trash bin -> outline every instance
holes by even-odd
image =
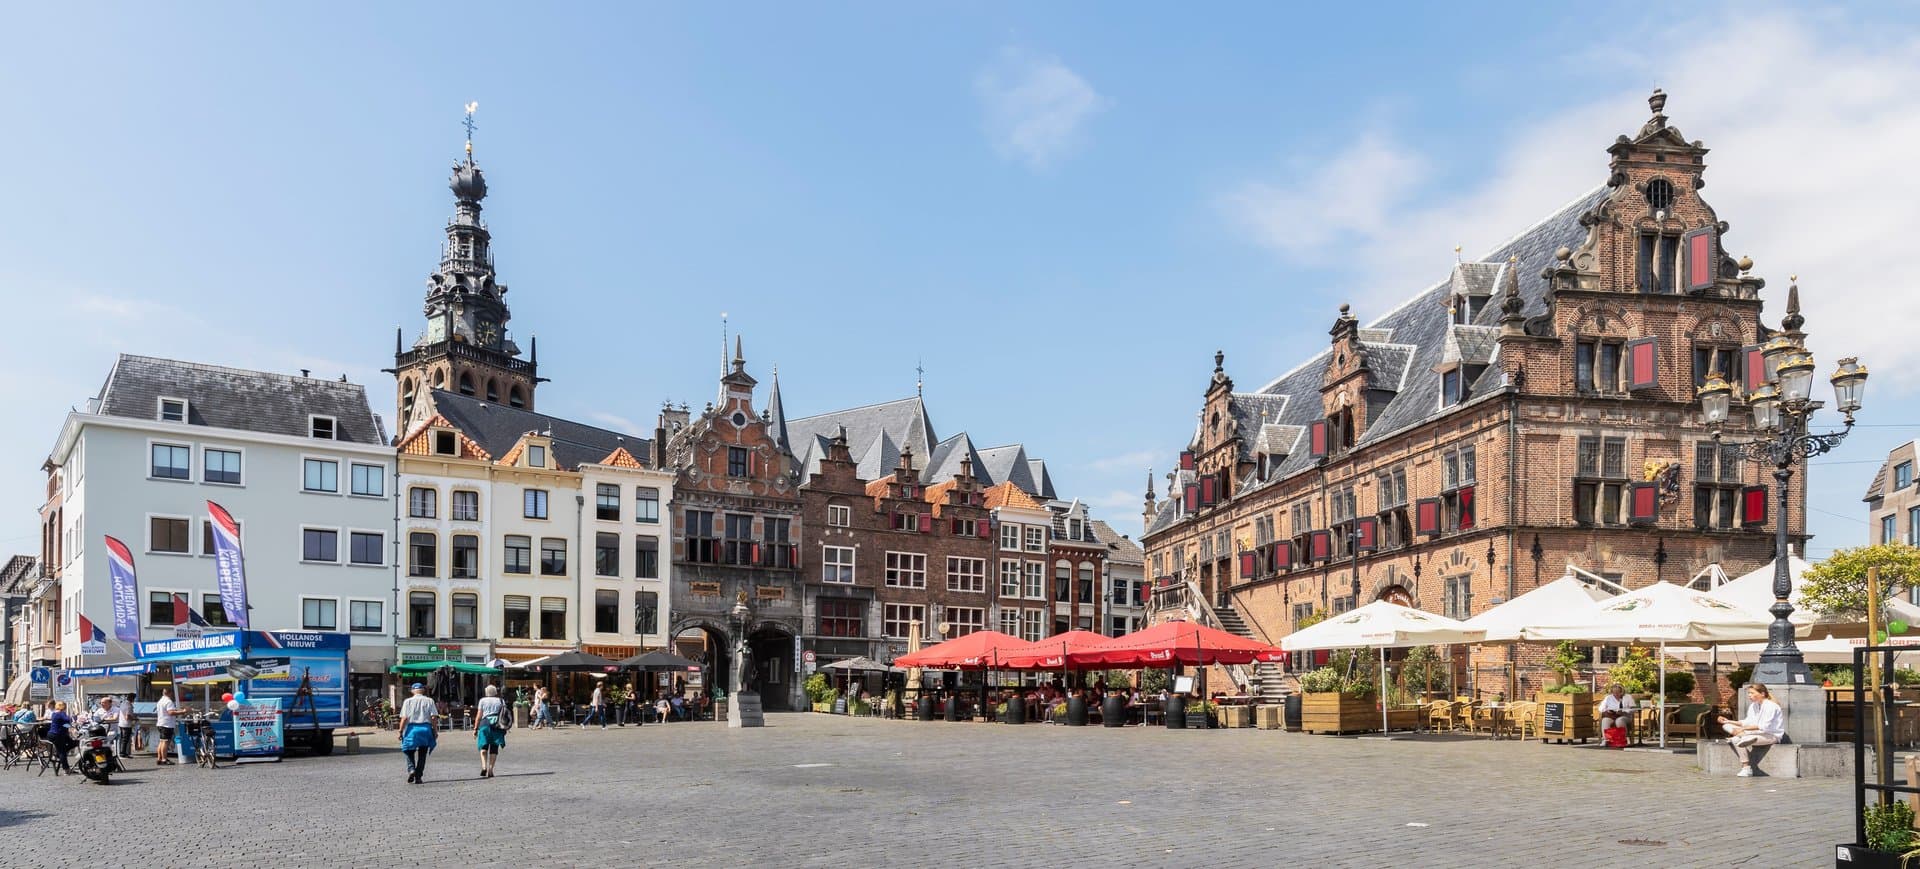
[[[520,701],[515,703],[514,712],[514,729],[521,729],[527,727],[531,722],[531,701]]]
[[[1016,695],[1009,698],[1006,703],[1007,707],[1007,713],[1006,722],[1010,724],[1025,724],[1026,712],[1026,705],[1023,697]]]
[[[934,720],[936,712],[934,698],[924,693],[916,698],[916,710],[918,721],[929,722]]]
[[[1087,705],[1085,699],[1077,695],[1068,698],[1066,702],[1066,725],[1071,726],[1085,726],[1087,722]]]
[[[1127,709],[1125,697],[1116,692],[1105,697],[1101,707],[1104,727],[1122,727],[1126,722]]]
[[[956,722],[960,720],[960,710],[961,702],[958,697],[949,696],[945,701],[944,708],[943,719],[948,722]]]
[[[1296,732],[1301,731],[1302,721],[1302,696],[1296,693],[1287,695],[1285,699],[1285,723],[1287,731]]]
[[[1165,725],[1167,729],[1186,729],[1186,697],[1182,694],[1170,694],[1164,705]]]

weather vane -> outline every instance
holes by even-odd
[[[470,158],[472,152],[472,141],[475,128],[474,114],[477,109],[477,100],[465,104],[465,116],[463,123],[466,135],[466,142],[465,149]]]

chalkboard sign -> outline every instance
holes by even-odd
[[[1542,733],[1558,735],[1565,733],[1565,724],[1566,702],[1546,702],[1543,708],[1543,720]]]
[[[1202,711],[1194,710],[1186,712],[1185,716],[1186,726],[1189,729],[1206,729],[1210,727],[1210,720],[1208,715]]]
[[[836,697],[832,707],[832,713],[842,715],[846,714],[848,704],[846,695],[841,695]]]

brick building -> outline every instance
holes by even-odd
[[[661,468],[674,472],[670,637],[698,630],[706,635],[704,675],[715,690],[730,690],[730,659],[737,632],[744,631],[752,667],[744,681],[758,691],[766,710],[802,709],[799,683],[803,601],[798,543],[803,529],[798,472],[780,441],[774,411],[779,405],[777,380],[765,414],[754,409],[755,379],[746,372],[741,344],[737,339],[730,369],[721,379],[719,399],[694,420],[685,411],[663,411],[655,438],[666,445]],[[732,612],[737,601],[749,608],[744,626],[735,624]]]
[[[1772,521],[1788,520],[1792,539],[1803,543],[1804,488],[1794,487],[1789,517],[1768,516],[1767,475],[1719,449],[1701,418],[1694,390],[1716,369],[1745,393],[1766,381],[1757,350],[1777,332],[1761,324],[1761,281],[1721,248],[1729,227],[1700,196],[1706,147],[1684,139],[1663,114],[1665,97],[1656,90],[1645,126],[1612,142],[1606,181],[1480,260],[1458,263],[1450,276],[1364,327],[1344,304],[1330,329],[1330,346],[1253,391],[1239,392],[1217,353],[1197,426],[1160,502],[1148,485],[1144,538],[1156,609],[1248,622],[1259,636],[1284,637],[1304,617],[1382,598],[1457,617],[1470,616],[1562,575],[1569,564],[1636,588],[1659,580],[1684,581],[1711,562],[1738,576],[1772,558]],[[1532,686],[1531,647],[1488,647],[1454,657],[1461,677],[1505,686],[1510,673]],[[1782,330],[1797,335],[1803,323],[1792,289]],[[1751,417],[1739,411],[1727,425],[1729,438],[1744,437]]]
[[[1869,520],[1869,544],[1904,542],[1909,545],[1920,545],[1920,487],[1915,486],[1915,468],[1920,459],[1920,441],[1909,441],[1890,450],[1887,458],[1876,474],[1863,499],[1868,504]]]

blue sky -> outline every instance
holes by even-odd
[[[1920,174],[1911,171],[1911,143],[1920,139],[1920,60],[1913,12],[1738,5],[1681,16],[1590,5],[1572,16],[1539,4],[1425,11],[1261,4],[1176,13],[1140,4],[842,4],[826,7],[570,6],[561,14],[483,3],[463,6],[34,6],[13,10],[0,49],[0,290],[16,328],[0,349],[0,380],[14,407],[0,478],[0,549],[32,551],[43,459],[66,409],[93,395],[117,351],[336,376],[369,384],[385,414],[394,326],[417,333],[423,287],[451,207],[444,176],[460,150],[460,105],[479,101],[476,153],[491,182],[487,212],[519,339],[542,337],[542,410],[616,427],[649,427],[662,399],[704,402],[719,366],[720,312],[729,312],[757,376],[775,363],[796,416],[912,394],[917,363],[941,434],[968,429],[981,444],[1019,440],[1049,462],[1063,494],[1083,496],[1120,529],[1135,532],[1146,467],[1164,471],[1186,437],[1217,348],[1243,388],[1255,387],[1317,350],[1341,300],[1367,320],[1446,274],[1456,245],[1481,253],[1605,179],[1606,144],[1644,121],[1646,92],[1664,86],[1675,125],[1711,146],[1708,197],[1734,228],[1727,243],[1778,290],[1798,271],[1821,366],[1856,351],[1875,369],[1864,429],[1814,472],[1814,553],[1866,539],[1860,494],[1884,449],[1920,433],[1920,401],[1903,372],[1920,360],[1908,327],[1920,314],[1900,261],[1920,223]]]

